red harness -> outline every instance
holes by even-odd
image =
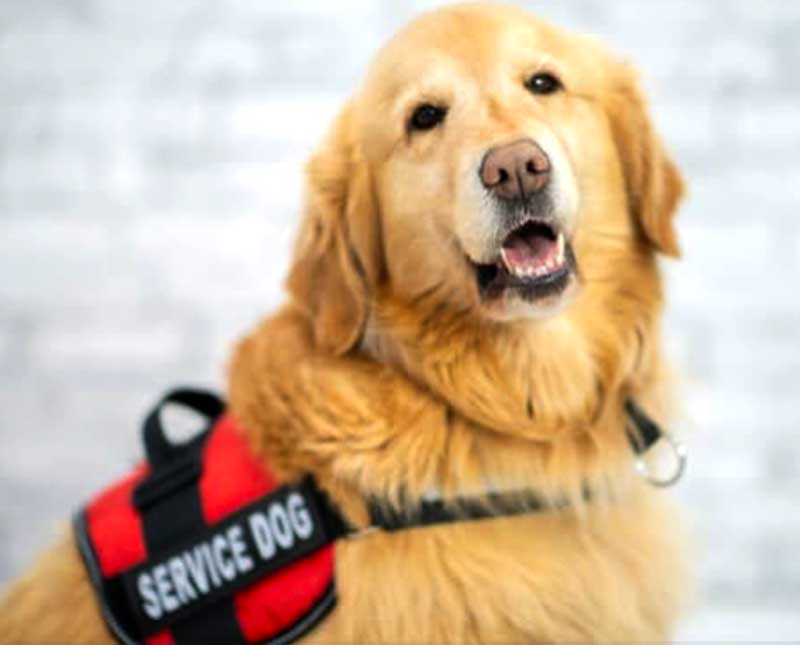
[[[173,452],[172,457],[153,466],[154,454],[148,454],[150,461],[94,498],[76,518],[77,539],[100,598],[106,621],[117,638],[124,643],[144,642],[153,645],[211,641],[231,643],[290,642],[309,630],[334,606],[334,536],[340,532],[317,493],[307,482],[296,487],[281,487],[260,460],[253,458],[231,416],[215,416],[212,410],[210,428],[198,440]],[[175,392],[164,401],[176,402]],[[222,411],[221,402],[212,406]]]

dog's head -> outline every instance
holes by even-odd
[[[544,24],[522,11],[495,5],[467,5],[439,10],[419,18],[388,43],[375,59],[362,88],[343,109],[328,138],[309,163],[307,209],[288,282],[290,292],[311,317],[318,343],[339,354],[351,348],[360,338],[371,307],[386,293],[411,305],[428,297],[473,319],[507,325],[516,320],[553,318],[563,315],[611,276],[618,282],[658,251],[675,256],[679,251],[672,218],[683,189],[680,176],[651,127],[634,73],[592,40]]]

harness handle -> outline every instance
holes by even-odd
[[[177,404],[196,412],[208,420],[207,427],[211,427],[216,419],[221,415],[225,408],[224,402],[216,395],[207,391],[189,388],[180,388],[168,392],[157,404],[146,417],[143,426],[143,437],[147,458],[151,466],[155,469],[169,464],[181,453],[185,446],[180,444],[176,444],[169,440],[165,433],[161,418],[161,413],[167,404]]]

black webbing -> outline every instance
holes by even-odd
[[[197,484],[202,468],[202,451],[208,432],[225,408],[223,402],[214,395],[200,390],[178,389],[167,394],[146,418],[143,429],[146,452],[153,472],[137,488],[134,494],[134,501],[141,513],[144,537],[148,554],[154,556],[206,527]],[[170,629],[177,645],[222,643],[235,645],[247,643],[237,621],[232,597],[213,603],[203,611],[175,623]],[[202,434],[187,444],[173,445],[165,435],[160,412],[168,404],[182,405],[206,417],[206,428]]]
[[[410,511],[401,512],[378,500],[370,500],[367,504],[372,527],[388,531],[396,531],[446,523],[502,517],[562,508],[567,502],[548,502],[528,490],[494,493],[481,497],[463,498],[447,501],[440,499],[422,501]],[[633,428],[626,431],[631,447],[637,455],[643,454],[663,436],[663,431],[631,398],[625,401],[625,409]],[[587,489],[583,491],[583,499],[590,500],[591,492]]]
[[[645,452],[657,442],[663,436],[663,432],[658,424],[646,414],[644,410],[635,402],[631,399],[627,399],[625,403],[625,410],[635,429],[635,433],[628,430],[628,437],[632,448],[638,456]]]
[[[442,499],[423,500],[412,510],[401,512],[377,500],[371,500],[368,507],[372,526],[390,532],[447,523],[503,517],[542,511],[551,508],[558,508],[559,504],[549,503],[528,491],[514,491],[506,493],[493,493],[480,497],[464,497],[446,501]]]

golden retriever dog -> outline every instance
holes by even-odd
[[[636,74],[593,39],[550,26],[519,9],[490,4],[454,6],[426,13],[401,31],[382,49],[308,164],[306,204],[287,280],[288,302],[241,341],[230,365],[229,404],[254,450],[283,481],[295,481],[310,472],[354,526],[367,526],[366,499],[377,498],[404,513],[433,491],[445,499],[523,488],[555,503],[549,510],[388,532],[378,530],[336,543],[337,607],[305,640],[330,643],[403,642],[651,642],[669,640],[687,595],[681,532],[668,498],[635,473],[624,402],[631,398],[662,423],[668,421],[669,393],[659,331],[663,291],[658,259],[680,254],[673,220],[682,192],[682,179],[651,124]],[[0,608],[0,640],[4,643],[110,643],[87,575],[71,537],[50,551],[6,592]]]

